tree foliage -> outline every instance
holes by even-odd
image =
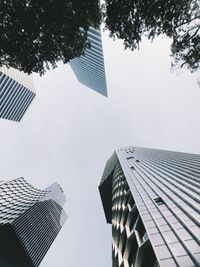
[[[85,1],[75,0],[0,0],[0,33],[1,37],[0,46],[0,66],[4,65],[13,67],[28,73],[35,72],[44,73],[46,68],[48,69],[50,64],[56,68],[56,62],[61,61],[65,63],[71,59],[82,54],[84,50],[88,45],[87,40],[87,31],[89,26],[97,26],[100,22],[100,6],[98,0],[89,0]]]
[[[159,35],[164,34],[172,39],[172,44],[171,48],[172,54],[175,58],[175,62],[182,66],[187,66],[192,71],[197,70],[200,66],[200,4],[199,0],[105,0],[105,8],[104,13],[106,26],[110,31],[112,36],[123,39],[125,48],[130,48],[133,50],[138,48],[143,36],[146,36],[152,40]]]

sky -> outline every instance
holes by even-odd
[[[103,43],[108,93],[108,99],[78,82],[69,65],[59,64],[58,68],[48,72],[43,76],[34,75],[36,91],[37,95],[20,123],[0,119],[0,167],[2,180],[13,179],[19,177],[25,177],[28,182],[41,189],[56,181],[61,185],[64,191],[67,201],[64,207],[68,215],[68,219],[40,265],[42,267],[107,267],[111,266],[111,228],[106,222],[98,190],[98,186],[106,161],[111,155],[115,149],[130,145],[196,153],[200,153],[199,124],[200,110],[199,102],[200,96],[200,87],[196,86],[200,73],[191,74],[188,70],[170,72],[170,40],[165,38],[157,38],[153,43],[144,39],[139,51],[124,50],[122,42],[108,38],[108,32],[103,32]]]

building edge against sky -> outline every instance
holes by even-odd
[[[113,267],[124,266],[133,267],[153,267],[157,266],[166,267],[173,267],[178,266],[183,267],[200,266],[200,197],[199,193],[200,183],[200,155],[152,149],[133,147],[127,147],[116,151],[113,155],[107,162],[99,187],[101,197],[107,222],[112,224],[112,237]]]
[[[35,96],[35,92],[33,80],[33,76],[22,72],[16,69],[9,67],[4,66],[0,68],[0,118],[7,119],[13,121],[19,122],[22,118],[26,112],[29,107]],[[79,82],[101,94],[107,97],[107,88],[105,70],[101,34],[100,29],[95,29],[90,27],[88,31],[88,40],[91,44],[90,48],[86,49],[84,56],[79,57],[74,59],[70,61],[70,65]]]
[[[66,201],[61,188],[57,183],[54,183],[44,190],[40,190],[33,187],[33,186],[26,182],[24,178],[20,178],[12,180],[0,182],[0,231],[1,235],[0,244],[0,266],[11,267],[38,267],[66,220],[67,216],[62,207]]]
[[[90,27],[88,31],[88,40],[92,46],[86,50],[84,55],[77,58],[73,59],[69,63],[74,73],[79,81],[79,82],[101,94],[107,97],[107,89],[105,69],[103,52],[102,43],[101,33],[100,28],[96,29],[92,27]]]
[[[6,119],[19,122],[22,118],[33,100],[35,96],[35,91],[34,86],[33,79],[32,75],[29,75],[18,70],[13,68],[8,68],[4,66],[0,68],[0,118]]]

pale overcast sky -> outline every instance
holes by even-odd
[[[131,145],[189,152],[200,153],[200,125],[199,121],[200,113],[200,89],[197,85],[198,73],[191,74],[187,71],[182,71],[170,73],[169,40],[160,38],[152,43],[144,41],[139,52],[124,51],[123,47],[119,41],[112,41],[104,31],[103,36],[103,42],[108,91],[108,98],[104,97],[79,83],[69,66],[60,65],[57,69],[48,72],[43,77],[35,76],[35,84],[37,95],[20,123],[0,119],[1,138],[0,143],[0,161],[1,179],[11,179],[23,176],[34,185],[40,188],[44,188],[54,181],[60,182],[67,199],[65,210],[69,217],[61,231],[48,252],[40,266],[45,267],[111,267],[111,227],[106,224],[98,191],[98,186],[106,161],[117,148]]]

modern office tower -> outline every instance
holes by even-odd
[[[182,267],[195,267],[200,266],[200,174],[200,155],[134,147],[125,148],[117,150],[107,162],[99,187],[101,197],[107,222],[112,224],[112,237],[113,267],[173,267],[177,266]]]
[[[102,46],[102,42],[100,29],[96,29],[92,27],[90,27],[88,31],[88,40],[91,44],[90,48],[86,49],[85,53],[84,55],[74,59],[70,61],[70,65],[77,78],[79,82],[92,89],[107,97],[107,90],[105,70],[104,61],[103,51]]]
[[[18,70],[13,68],[7,68],[4,66],[0,68],[0,118],[6,119],[19,122],[22,118],[30,104],[35,96],[33,81],[33,77]]]
[[[34,267],[39,266],[40,263],[62,227],[66,219],[66,215],[61,206],[66,202],[61,188],[56,182],[44,190],[38,190],[24,180],[24,178],[19,178],[17,179],[5,182],[0,182],[0,261],[0,266],[5,267]]]

